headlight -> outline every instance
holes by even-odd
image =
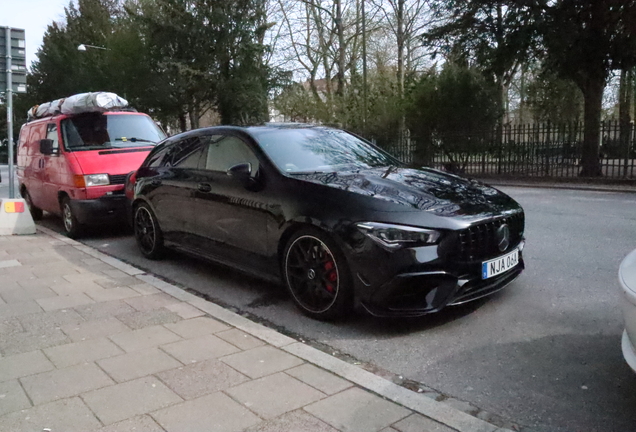
[[[85,175],[84,177],[85,183],[87,187],[94,186],[100,186],[109,185],[110,183],[108,174],[94,174],[90,175]]]
[[[390,249],[397,249],[401,247],[429,244],[435,244],[438,240],[440,236],[439,232],[434,230],[407,226],[373,222],[363,222],[355,224],[364,234],[381,245]]]

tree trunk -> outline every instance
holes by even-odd
[[[596,79],[592,78],[588,78],[584,92],[584,137],[581,162],[582,168],[578,176],[587,177],[601,177],[602,173],[599,156],[600,130],[603,91],[605,86],[605,80],[601,77]]]
[[[338,42],[338,69],[337,74],[338,86],[336,94],[340,97],[344,95],[345,77],[345,63],[346,59],[345,44],[344,29],[342,13],[342,0],[335,0],[336,4],[336,18],[335,23],[337,28]]]
[[[181,132],[185,132],[187,129],[186,117],[185,113],[181,113],[179,116],[179,127]]]

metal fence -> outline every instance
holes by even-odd
[[[458,134],[434,135],[425,139],[407,136],[397,142],[383,146],[391,153],[406,163],[424,164],[449,171],[466,174],[487,176],[504,175],[526,177],[577,177],[581,169],[580,163],[583,138],[583,123],[558,124],[544,123],[545,124],[510,125],[468,134]],[[606,121],[601,124],[601,138],[599,153],[603,175],[607,178],[636,178],[636,140],[634,124],[621,125],[618,121]]]

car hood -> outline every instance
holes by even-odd
[[[384,211],[400,211],[417,210],[430,212],[440,216],[466,216],[498,214],[518,208],[518,204],[508,196],[496,189],[475,181],[466,179],[437,170],[429,169],[388,168],[384,167],[346,172],[338,172],[298,174],[292,175],[296,179],[350,192],[369,198],[362,201],[361,205]],[[393,204],[387,208],[386,203]]]

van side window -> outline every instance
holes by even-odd
[[[55,154],[59,152],[59,148],[58,129],[56,124],[48,124],[47,127],[47,131],[46,138],[52,140],[53,144],[52,148],[53,148]]]

